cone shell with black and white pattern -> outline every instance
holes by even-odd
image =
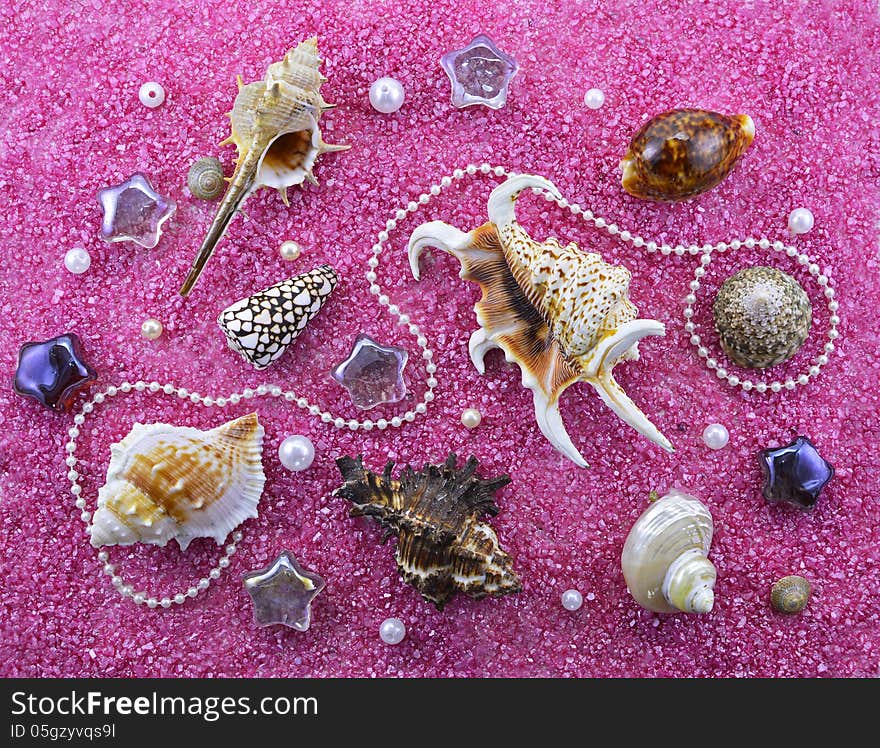
[[[240,300],[225,309],[218,317],[218,324],[226,336],[230,348],[239,353],[258,370],[265,369],[282,355],[288,346],[302,333],[309,321],[315,317],[336,285],[338,278],[333,266],[326,264],[305,273],[281,282],[255,294]]]

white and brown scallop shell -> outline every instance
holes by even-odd
[[[135,425],[123,440],[111,446],[111,457],[105,485],[99,491],[97,509],[90,527],[91,543],[94,547],[143,543],[163,546],[173,538],[184,551],[193,538],[209,537],[222,544],[230,532],[246,519],[257,516],[257,507],[265,481],[261,460],[264,431],[255,412],[208,431],[159,423]]]

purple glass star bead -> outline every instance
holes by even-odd
[[[325,587],[325,582],[320,576],[301,567],[292,552],[284,550],[269,567],[244,574],[243,585],[253,600],[255,624],[262,626],[281,624],[303,632],[309,628],[311,620],[311,604],[314,599]]]
[[[766,500],[772,503],[786,502],[804,508],[810,508],[815,504],[824,485],[834,476],[835,470],[828,462],[821,457],[816,448],[806,437],[800,436],[787,446],[763,450],[760,454],[760,463],[764,478],[762,492]]]
[[[518,65],[514,59],[500,50],[489,37],[481,34],[477,36],[464,48],[449,52],[441,58],[441,64],[452,84],[452,102],[455,107],[461,108],[478,104],[482,104],[493,109],[499,109],[505,105],[509,83],[518,71]]]
[[[406,396],[406,387],[403,378],[403,371],[408,361],[408,354],[405,349],[393,346],[383,346],[365,334],[361,334],[356,339],[353,347],[348,357],[334,368],[331,377],[347,390],[354,405],[364,411],[384,403],[396,403]]]
[[[97,373],[83,358],[82,345],[77,335],[69,333],[44,342],[30,342],[23,345],[19,352],[17,369],[13,381],[14,391],[20,395],[35,399],[48,408],[62,412],[68,409],[79,391],[97,379]]]
[[[141,173],[135,173],[128,180],[100,191],[97,196],[104,213],[101,228],[101,237],[108,242],[131,241],[145,248],[152,248],[157,245],[162,233],[162,224],[172,216],[176,208],[174,201],[161,195],[154,190],[146,176]]]

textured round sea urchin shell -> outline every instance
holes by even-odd
[[[801,612],[808,604],[811,594],[811,586],[808,580],[801,576],[791,575],[782,578],[773,585],[771,593],[771,603],[774,610],[780,613],[789,614],[795,614]]]
[[[187,178],[187,185],[191,193],[197,198],[204,200],[212,200],[216,198],[223,192],[225,185],[223,167],[219,159],[211,157],[197,159],[190,167]]]
[[[810,301],[800,284],[791,276],[775,268],[759,266],[741,270],[726,280],[718,292],[713,307],[715,325],[723,351],[737,365],[750,369],[770,367],[790,359],[799,349],[808,336],[812,317]]]

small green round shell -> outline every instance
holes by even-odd
[[[219,159],[213,157],[199,158],[190,167],[187,178],[187,184],[190,191],[195,197],[205,200],[212,200],[220,196],[225,188],[223,166]]]
[[[798,282],[790,275],[772,267],[758,266],[741,270],[726,280],[717,294],[713,307],[715,326],[720,338],[720,344],[726,355],[737,365],[748,369],[766,368],[791,359],[807,338],[812,318],[809,298]]]
[[[811,587],[809,581],[802,577],[793,575],[782,578],[773,585],[771,593],[771,604],[775,611],[786,614],[795,614],[800,612],[806,607],[811,595]]]

